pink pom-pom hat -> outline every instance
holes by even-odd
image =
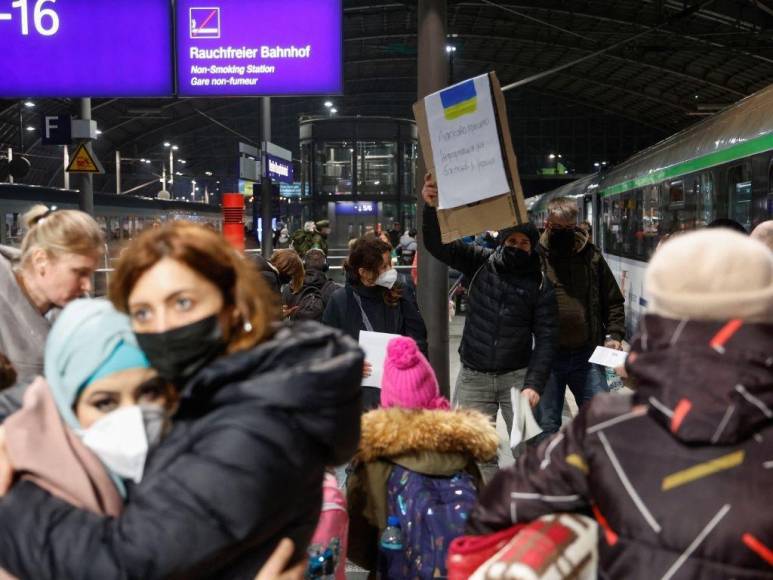
[[[382,380],[381,403],[383,407],[398,407],[410,409],[449,409],[450,405],[447,399],[441,396],[435,373],[427,360],[419,350],[415,341],[408,337],[398,337],[391,340],[388,345]]]

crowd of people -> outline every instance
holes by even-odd
[[[773,573],[773,522],[764,507],[773,472],[773,272],[772,221],[760,225],[750,237],[723,227],[678,235],[659,246],[646,271],[647,313],[627,346],[623,294],[571,198],[552,199],[543,233],[529,223],[505,229],[483,241],[442,243],[436,209],[437,187],[429,174],[424,185],[423,242],[430,253],[465,276],[468,308],[459,354],[462,366],[450,401],[442,396],[427,354],[427,333],[411,279],[394,269],[395,253],[416,259],[416,234],[394,223],[388,231],[368,234],[351,242],[341,285],[328,277],[328,222],[310,222],[283,241],[269,258],[242,255],[213,230],[181,221],[146,230],[128,244],[110,280],[108,299],[86,298],[104,246],[99,224],[86,213],[35,206],[25,215],[26,233],[19,249],[0,247],[0,512],[0,573],[20,578],[342,578],[347,558],[384,578],[443,578],[453,540],[465,534],[490,534],[558,512],[591,515],[599,525],[599,576],[613,578],[757,578]],[[630,351],[621,373],[634,391],[609,394],[604,369],[588,362],[596,346]],[[356,343],[362,330],[391,334],[379,386],[360,386],[376,369]],[[513,441],[514,466],[498,468],[496,415],[501,412]],[[543,433],[516,447],[515,432],[533,413]],[[580,406],[578,416],[561,429],[566,387]],[[333,504],[348,510],[348,529],[324,511]],[[347,465],[338,500],[333,472]]]

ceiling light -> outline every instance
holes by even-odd
[[[176,151],[180,148],[176,145],[173,145],[172,148],[172,150]]]
[[[183,175],[182,172],[177,171],[177,172],[174,173],[178,176],[182,176]]]
[[[325,101],[324,106],[328,108],[332,108],[333,107],[333,103],[330,101]]]
[[[453,45],[446,45],[446,52],[448,53],[452,53],[456,51],[456,47]]]
[[[24,106],[28,108],[32,108],[35,107],[35,103],[33,101],[29,101],[29,100],[24,102]]]
[[[147,160],[144,158],[140,159],[141,164],[142,163],[145,163]]]
[[[552,153],[548,155],[548,158],[552,160],[556,158],[556,155]]]
[[[151,163],[151,160],[150,159],[146,159],[145,158],[144,163],[149,164]]]
[[[169,142],[164,142],[164,147],[168,147],[167,148],[171,146],[171,143]]]
[[[336,108],[331,108],[330,111],[331,114],[336,114],[338,112]]]
[[[178,159],[178,162],[182,164],[186,164],[188,162],[184,159]]]
[[[101,135],[102,133],[102,131],[98,129],[96,131],[96,135]]]
[[[205,171],[205,175],[210,176],[214,175],[213,174],[213,172],[211,171]]]
[[[27,126],[26,129],[28,132],[32,132],[35,131],[35,127],[31,126]]]

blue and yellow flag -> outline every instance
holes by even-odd
[[[453,120],[462,116],[476,111],[477,101],[477,96],[474,81],[471,79],[440,92],[440,97],[444,112],[444,116],[446,120]]]

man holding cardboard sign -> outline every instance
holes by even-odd
[[[454,403],[480,410],[494,420],[500,408],[510,433],[512,429],[513,414],[511,388],[522,389],[532,407],[536,406],[549,375],[558,340],[558,309],[552,285],[542,274],[537,248],[539,235],[537,229],[529,223],[504,229],[498,235],[499,246],[494,250],[457,241],[447,244],[442,243],[436,209],[438,197],[437,185],[428,173],[422,193],[427,206],[424,210],[423,224],[424,242],[429,252],[439,260],[463,273],[470,280],[468,290],[469,310],[459,350],[462,366],[456,385]],[[487,482],[495,474],[497,465],[495,460],[480,467]]]

